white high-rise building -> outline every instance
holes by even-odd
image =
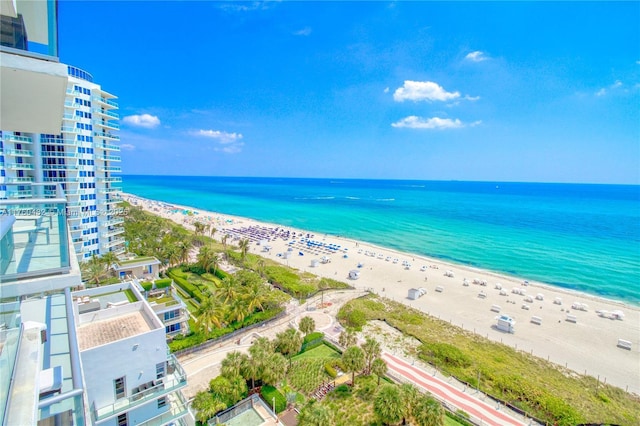
[[[111,251],[117,254],[124,253],[123,218],[117,216],[116,203],[120,202],[121,178],[113,175],[121,171],[118,142],[120,138],[113,132],[119,130],[116,97],[101,89],[90,74],[78,68],[67,66],[68,74],[61,127],[57,133],[36,133],[23,130],[1,131],[0,152],[0,198],[16,199],[33,195],[24,183],[44,183],[44,195],[53,194],[56,184],[60,184],[68,200],[67,206],[73,246],[81,261]]]

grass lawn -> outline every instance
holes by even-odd
[[[444,426],[461,426],[462,424],[455,420],[447,416],[444,416]]]
[[[327,359],[319,358],[304,358],[302,359],[294,359],[290,370],[287,376],[290,386],[294,389],[307,395],[308,395],[319,387],[322,383],[333,379],[326,373],[324,365]]]
[[[637,425],[637,420],[640,416],[640,400],[621,389],[600,383],[598,393],[594,391],[597,385],[595,378],[581,375],[554,364],[477,335],[391,300],[375,297],[368,297],[350,301],[340,310],[339,317],[343,320],[351,309],[361,311],[367,320],[374,319],[383,320],[403,333],[416,338],[424,344],[419,349],[421,358],[436,365],[444,372],[455,376],[475,386],[479,368],[482,372],[482,391],[506,400],[541,419],[561,425],[573,425],[579,423],[610,423],[624,425]]]
[[[128,289],[127,288],[124,292],[129,302],[132,303],[137,302],[138,300],[134,294],[132,290]]]
[[[322,345],[318,346],[301,354],[297,355],[292,358],[294,361],[303,359],[312,358],[320,358],[325,359],[336,358],[340,358],[340,354],[333,349],[323,343]]]

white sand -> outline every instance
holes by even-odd
[[[276,255],[286,252],[290,242],[278,238],[267,243],[272,249],[268,252],[262,252],[263,246],[251,242],[250,251],[295,268],[311,272],[317,275],[341,280],[359,288],[367,288],[376,293],[406,304],[471,331],[567,367],[580,374],[587,374],[633,393],[640,394],[640,307],[533,282],[525,286],[522,279],[406,253],[402,253],[369,244],[224,214],[148,200],[123,193],[123,198],[149,211],[190,227],[193,222],[211,223],[217,230],[215,238],[219,240],[230,229],[254,226],[285,229],[300,235],[312,234],[312,240],[327,244],[335,244],[347,249],[348,258],[344,258],[344,251],[329,256],[332,262],[311,267],[311,259],[320,260],[324,254],[305,253],[299,256],[300,247],[307,247],[297,243],[289,260]],[[516,321],[514,334],[504,333],[495,329],[497,313],[491,310],[494,304],[500,307],[500,314],[507,314]],[[427,293],[417,300],[408,300],[408,288],[426,287]],[[596,312],[602,310],[610,312],[618,310],[624,312],[624,320],[617,320],[601,316]],[[197,211],[196,215],[189,216],[171,212],[173,208]],[[633,349],[628,350],[617,347],[618,339],[630,341]],[[348,280],[349,270],[360,270],[359,280]],[[587,311],[571,309],[575,302],[588,305]],[[520,288],[526,291],[525,296],[512,293],[513,288]],[[541,325],[530,322],[533,315],[542,319]],[[497,283],[501,284],[507,295],[500,295],[500,290],[495,288]],[[474,284],[475,279],[487,281],[487,285]],[[575,316],[575,323],[566,320],[568,314]],[[411,266],[408,270],[402,265],[403,261],[411,262]],[[562,298],[562,305],[554,304],[555,298]],[[538,293],[544,295],[544,300],[535,300]],[[452,271],[453,277],[444,276],[446,271]],[[366,252],[375,252],[375,257],[367,256]],[[532,302],[524,302],[527,296],[532,298]],[[529,305],[529,310],[522,309],[523,304]],[[441,287],[443,292],[437,292],[436,287]],[[462,284],[465,277],[469,285]],[[477,296],[483,291],[485,298]]]

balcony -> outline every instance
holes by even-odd
[[[114,121],[103,120],[100,122],[97,121],[93,123],[95,124],[93,125],[98,126],[115,130],[119,130],[120,128],[118,123]]]
[[[95,115],[96,114],[108,117],[112,119],[120,120],[119,119],[119,114],[116,113],[108,110],[105,110],[97,108],[93,108],[92,111]]]
[[[33,157],[33,151],[29,150],[5,149],[7,150],[4,150],[5,155],[10,156],[12,156]]]
[[[12,170],[34,170],[34,165],[25,163],[10,162],[6,162],[6,168]]]
[[[97,178],[98,183],[99,182],[108,183],[118,183],[122,182],[122,178],[120,177],[103,177],[101,178]]]
[[[98,96],[93,96],[92,99],[94,101],[115,108],[119,108],[118,103],[114,101]]]
[[[95,132],[93,133],[94,137],[99,137],[105,139],[115,140],[119,141],[120,139],[120,137],[116,135],[106,132]]]
[[[34,181],[34,177],[8,177],[7,179],[6,177],[6,182],[12,184],[31,183]]]
[[[8,135],[4,135],[3,138],[6,141],[11,141],[21,143],[32,143],[32,139],[33,138],[24,136]]]
[[[73,158],[77,158],[79,154],[72,152],[68,152],[48,151],[43,151],[42,153],[42,157],[47,157],[49,158],[54,157]]]
[[[64,165],[57,164],[44,164],[43,163],[42,168],[46,170],[76,170],[80,167],[79,166],[70,164],[62,164]]]
[[[105,242],[101,243],[101,247],[107,249],[124,244],[125,240],[124,238],[113,238],[112,240]]]
[[[61,132],[64,133],[72,133],[76,134],[77,133],[81,133],[81,129],[79,129],[75,127],[64,126],[62,127],[61,128]]]
[[[119,225],[124,223],[124,219],[122,218],[115,218],[102,223],[107,227]]]
[[[121,203],[124,200],[121,198],[110,198],[105,200],[101,203],[105,204],[109,204],[108,205]]]
[[[98,191],[102,194],[104,194],[118,193],[122,192],[122,188],[117,187],[115,188],[105,188]]]
[[[121,149],[119,146],[115,145],[108,144],[104,143],[100,144],[101,143],[96,143],[95,145],[94,143],[94,148],[99,149],[105,150],[120,151]]]
[[[6,192],[8,198],[10,199],[14,199],[27,198],[32,197],[32,192],[29,188],[29,190],[10,190]]]
[[[138,426],[160,426],[168,424],[174,424],[177,426],[186,426],[186,422],[182,418],[188,414],[188,404],[181,392],[177,392],[166,397],[168,398],[167,404],[169,408],[166,412],[158,416],[138,424]]]
[[[169,394],[185,386],[186,386],[186,374],[174,356],[170,355],[167,361],[167,376],[139,386],[131,390],[131,395],[120,399],[113,403],[99,408],[92,403],[94,422],[98,422],[130,410],[135,407],[157,399],[161,397]]]
[[[119,173],[122,171],[121,167],[113,166],[101,166],[103,167],[98,167],[99,172],[100,171],[103,171]]]
[[[9,185],[8,192],[30,197],[25,199],[15,200],[0,200],[0,211],[4,219],[0,224],[0,273],[3,282],[8,282],[45,275],[50,275],[58,273],[67,273],[70,269],[70,259],[67,228],[67,223],[64,213],[66,209],[66,201],[60,187],[56,193],[55,198],[42,197],[44,184],[26,184],[28,190],[22,189],[13,185]]]
[[[113,237],[117,235],[119,235],[125,232],[124,228],[118,228],[110,230],[101,232],[100,234],[101,238],[108,238]]]

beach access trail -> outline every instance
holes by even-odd
[[[189,207],[178,206],[123,194],[123,198],[148,211],[193,229],[193,223],[200,222],[215,226],[217,240],[226,233],[234,236],[228,240],[233,244],[256,229],[268,232],[285,229],[296,236],[288,239],[272,238],[265,242],[251,239],[250,252],[302,271],[347,282],[359,290],[367,290],[411,307],[485,337],[558,364],[580,374],[586,374],[640,396],[640,307],[586,294],[550,286],[463,265],[452,264],[418,255],[399,252],[367,243],[228,215],[197,210],[192,216],[183,214]],[[516,321],[514,333],[506,333],[496,329],[496,316],[506,314]],[[425,288],[426,294],[415,301],[407,297],[410,288]],[[309,246],[308,241],[340,248],[330,255],[316,246]],[[614,319],[601,312],[623,311],[624,320]],[[619,338],[631,343],[631,350],[617,346]],[[359,271],[358,280],[348,280],[349,273],[354,270]],[[316,262],[325,254],[329,259],[328,263]],[[573,309],[579,305],[585,309]]]

